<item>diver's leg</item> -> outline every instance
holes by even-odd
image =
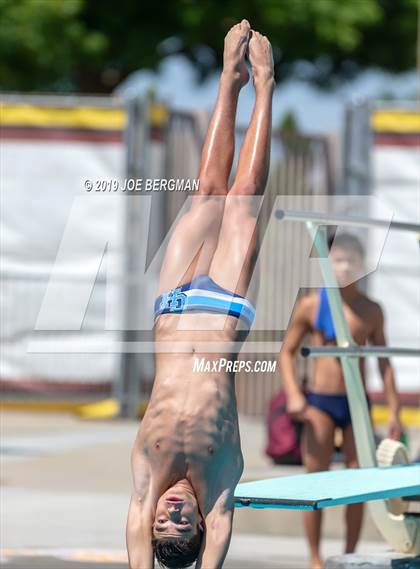
[[[241,149],[236,177],[226,199],[224,214],[217,247],[214,255],[209,274],[220,286],[244,296],[247,291],[253,268],[257,238],[256,223],[258,210],[255,206],[255,197],[263,194],[268,176],[270,156],[271,138],[272,100],[274,85],[272,51],[268,39],[257,32],[252,31],[249,47],[249,57],[252,68],[256,97],[252,117]]]
[[[245,55],[248,45],[250,34],[250,26],[246,19],[232,27],[225,38],[223,70],[220,79],[218,96],[203,148],[199,176],[206,184],[211,185],[214,193],[226,194],[234,154],[235,122],[239,91],[248,81],[249,76],[245,61]]]
[[[237,103],[240,90],[249,78],[245,62],[245,54],[248,46],[250,27],[245,19],[239,24],[233,26],[225,38],[224,57],[224,65],[220,80],[218,97],[204,143],[199,172],[199,191],[193,196],[190,210],[182,216],[169,242],[160,276],[159,294],[191,280],[194,274],[207,274],[217,243],[227,190],[234,152],[235,122]]]

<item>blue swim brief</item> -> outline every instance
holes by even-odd
[[[251,303],[245,298],[219,286],[208,275],[201,275],[196,277],[190,282],[169,291],[161,295],[156,299],[154,309],[155,315],[155,319],[162,314],[178,314],[186,312],[204,312],[226,314],[243,320],[250,329],[255,315],[255,309]]]
[[[348,399],[346,395],[324,394],[311,392],[307,392],[306,397],[308,404],[326,413],[334,421],[335,425],[343,429],[344,429],[351,424],[351,419]],[[371,404],[367,398],[369,409]]]

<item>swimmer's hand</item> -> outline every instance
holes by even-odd
[[[399,441],[402,435],[403,431],[403,427],[401,422],[398,416],[393,416],[390,421],[388,425],[388,438],[398,441]]]
[[[296,393],[287,397],[286,410],[291,416],[294,420],[303,421],[305,420],[308,404],[306,399],[302,392],[296,392]]]

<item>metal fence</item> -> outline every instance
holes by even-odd
[[[258,306],[259,315],[263,323],[263,330],[256,332],[259,341],[278,342],[279,349],[286,331],[276,329],[275,321],[288,321],[287,307],[293,305],[300,282],[308,282],[310,268],[306,259],[302,259],[300,255],[302,241],[307,239],[306,229],[298,224],[289,224],[283,227],[278,223],[271,228],[274,234],[270,234],[269,247],[262,249],[260,259],[260,273],[263,277],[260,282],[260,299]],[[322,138],[308,137],[296,134],[274,133],[273,138],[274,155],[272,159],[270,175],[264,198],[259,225],[262,233],[266,226],[272,211],[274,201],[277,196],[318,196],[331,194],[333,190],[327,140]],[[240,412],[248,415],[263,416],[266,412],[268,402],[281,387],[281,375],[277,367],[276,372],[262,373],[242,373],[237,375],[237,385],[238,407]],[[302,381],[307,374],[307,364],[299,355],[297,365],[298,374]],[[279,257],[279,247],[288,253],[281,258],[287,257],[290,261],[285,265],[277,261]],[[264,354],[264,358],[277,361],[278,353]],[[248,355],[240,356],[248,360],[261,359],[261,354],[255,354],[252,358]],[[299,294],[304,294],[308,291],[301,290]],[[304,204],[308,207],[308,197]]]

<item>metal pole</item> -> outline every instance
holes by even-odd
[[[358,358],[343,356],[341,362],[350,410],[358,460],[360,467],[377,467],[376,451],[374,436],[360,371]],[[319,256],[319,260],[325,284],[336,335],[337,346],[346,348],[355,346],[345,317],[341,300],[341,296],[333,270],[328,257],[327,233],[325,226],[319,226],[315,223],[307,222],[307,226],[312,238]],[[417,533],[417,524],[409,518],[390,514],[384,501],[369,502],[369,510],[378,529],[393,548],[400,551],[412,551]]]
[[[139,341],[140,333],[137,329],[142,299],[140,277],[143,273],[144,267],[140,266],[145,261],[139,251],[139,244],[142,224],[144,220],[145,200],[140,196],[132,196],[128,193],[124,196],[125,202],[125,237],[124,248],[125,260],[123,284],[124,290],[123,323],[122,341],[127,343]],[[137,99],[132,99],[128,102],[127,111],[126,148],[126,176],[130,179],[145,179],[148,160],[148,144],[149,136],[148,103]],[[121,353],[121,376],[117,389],[117,395],[120,405],[120,416],[134,418],[138,415],[139,398],[143,364],[143,361],[149,354],[131,353]]]
[[[318,347],[306,346],[301,349],[301,355],[304,357],[309,357],[313,358],[322,357],[367,357],[371,356],[383,358],[391,356],[394,357],[420,357],[420,350],[405,348],[395,348],[384,346],[357,346],[341,347],[330,346]]]
[[[348,396],[359,463],[364,467],[377,467],[375,442],[364,389],[359,367],[359,363],[356,358],[343,357],[341,361],[343,368],[343,373]],[[324,280],[335,331],[337,346],[346,348],[356,346],[352,337],[344,313],[340,291],[335,275],[328,257],[328,248],[326,227],[307,222],[307,226],[312,238],[319,257],[322,275]]]
[[[398,230],[420,232],[420,224],[404,222],[380,220],[366,217],[362,217],[342,215],[331,215],[326,213],[292,210],[284,210],[280,209],[275,212],[276,219],[284,220],[282,219],[306,222],[309,221],[318,224],[341,225],[347,226],[370,227],[380,227]]]

